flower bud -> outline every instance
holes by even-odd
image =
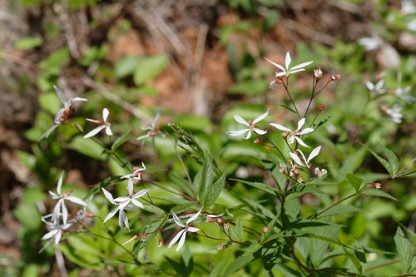
[[[296,177],[297,176],[300,174],[300,169],[297,167],[293,169],[293,173]]]
[[[331,75],[331,77],[330,77],[332,81],[335,81],[340,79],[341,77],[341,75],[339,74],[333,74],[335,75]]]
[[[224,223],[222,218],[218,218],[217,221],[220,226],[222,226]]]
[[[286,169],[284,167],[280,167],[279,171],[281,172],[279,173],[286,174]]]
[[[320,111],[323,111],[325,108],[326,107],[326,103],[324,102],[323,101],[320,105]]]
[[[219,251],[223,250],[224,249],[224,245],[223,244],[219,244],[217,248]]]
[[[211,217],[207,217],[207,222],[210,223],[214,223],[215,222],[215,218]]]
[[[263,233],[266,234],[270,231],[269,230],[267,226],[264,226],[263,229]]]
[[[92,213],[86,213],[86,217],[89,218],[93,218],[95,215]]]
[[[282,82],[282,81],[281,77],[279,77],[275,79],[275,83],[277,84],[281,84]]]
[[[146,240],[148,235],[144,233],[143,235],[142,233],[141,240],[144,241]],[[133,235],[135,236],[132,238],[136,239],[140,236],[136,235]]]
[[[159,239],[158,246],[156,247],[160,247],[163,246],[163,242],[162,239]]]
[[[320,68],[316,68],[315,70],[314,68],[314,76],[316,79],[317,80],[323,79],[322,78],[323,74],[321,69]]]
[[[254,141],[255,144],[262,144],[262,141],[260,139],[256,138]]]
[[[286,139],[288,135],[288,133],[287,132],[283,132],[282,135],[283,138]]]
[[[303,178],[302,177],[298,177],[297,180],[298,183],[302,183],[303,182]]]
[[[372,186],[373,187],[377,189],[381,189],[382,184],[380,183],[376,182],[371,184]]]
[[[224,225],[224,229],[226,230],[230,229],[230,223],[228,222],[227,221]]]

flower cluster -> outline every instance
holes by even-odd
[[[62,173],[59,179],[56,193],[49,191],[51,198],[57,201],[52,213],[42,217],[42,221],[47,225],[49,232],[44,235],[40,240],[49,240],[41,250],[42,251],[53,242],[56,244],[58,244],[61,238],[63,232],[69,229],[72,225],[74,223],[80,220],[80,218],[84,216],[85,208],[87,206],[86,202],[76,196],[72,196],[70,191],[68,192],[62,193],[62,189],[63,179],[64,173]],[[78,205],[83,207],[83,210],[79,211],[76,217],[72,217],[70,218],[66,202],[70,202]]]

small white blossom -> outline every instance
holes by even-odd
[[[172,213],[173,218],[175,222],[178,226],[183,228],[183,229],[179,231],[171,241],[168,246],[168,248],[171,248],[179,239],[178,247],[177,245],[176,251],[179,251],[184,244],[185,242],[187,232],[191,232],[194,233],[200,230],[200,229],[196,227],[188,226],[191,222],[198,218],[202,210],[199,211],[199,212],[195,214],[187,220],[185,225],[181,222],[177,215],[173,212]]]
[[[104,220],[104,223],[110,219],[119,211],[119,224],[120,228],[123,228],[123,225],[129,229],[128,219],[124,211],[125,210],[132,210],[137,208],[144,208],[143,204],[136,199],[141,197],[149,191],[149,189],[144,189],[133,195],[129,193],[129,196],[115,198],[114,200],[112,194],[103,188],[102,190],[109,202],[113,204],[118,206],[118,207],[109,212],[109,213]],[[132,205],[129,205],[131,201]]]
[[[102,130],[105,129],[105,131],[108,136],[112,136],[113,134],[110,127],[111,127],[111,123],[107,122],[107,121],[109,114],[109,110],[106,108],[104,108],[102,114],[103,120],[97,120],[89,119],[87,118],[86,120],[94,123],[99,124],[99,126],[92,130],[87,134],[83,137],[85,138],[89,138],[96,135],[97,134]]]
[[[363,46],[366,51],[372,51],[378,49],[382,44],[382,40],[377,36],[373,36],[375,37],[368,37],[360,38],[358,41],[359,44]]]
[[[402,107],[400,105],[396,104],[394,106],[385,110],[386,114],[388,114],[395,123],[401,123],[402,121],[403,116],[401,112]]]
[[[49,240],[39,252],[39,253],[43,251],[45,249],[52,243],[58,244],[59,243],[62,236],[62,233],[66,230],[71,227],[72,223],[73,222],[69,222],[65,224],[60,224],[57,220],[56,222],[53,218],[53,214],[49,214],[49,215],[44,216],[40,219],[47,225],[49,232],[42,236],[41,240]],[[46,220],[49,218],[53,219],[51,221]]]
[[[310,161],[318,155],[320,151],[321,147],[322,146],[318,146],[312,151],[308,157],[307,159],[300,149],[297,149],[295,153],[289,153],[292,159],[299,165],[303,167],[307,167],[310,168]],[[300,153],[301,157],[298,156],[296,152]]]
[[[252,131],[260,135],[263,135],[267,133],[267,131],[257,128],[256,124],[268,116],[269,111],[268,109],[265,113],[256,118],[252,121],[248,121],[244,120],[241,116],[237,115],[234,115],[234,119],[239,123],[249,127],[241,130],[235,131],[228,131],[227,134],[231,136],[238,136],[243,135],[247,133],[247,135],[242,138],[247,139],[251,138],[251,133]]]
[[[55,129],[61,125],[67,124],[71,115],[74,113],[74,109],[72,106],[73,103],[78,102],[83,102],[88,100],[85,98],[77,97],[71,98],[67,100],[64,95],[62,91],[57,87],[53,86],[56,92],[58,97],[62,103],[64,107],[58,110],[57,114],[55,116],[54,121],[54,125],[47,130],[38,140],[39,141],[43,139],[43,138],[47,138]]]
[[[312,61],[308,61],[292,67],[290,67],[291,61],[291,57],[289,52],[287,52],[285,59],[285,66],[280,65],[266,58],[266,60],[276,67],[282,71],[280,72],[276,72],[276,73],[275,77],[287,76],[287,77],[291,74],[297,73],[298,72],[305,71],[304,67],[305,67],[314,62]]]
[[[129,195],[132,195],[133,191],[133,187],[134,183],[137,183],[141,181],[141,176],[142,172],[146,170],[146,167],[144,163],[142,161],[142,167],[138,167],[130,174],[122,176],[121,179],[129,178],[128,179],[128,185],[127,187]]]
[[[163,136],[165,135],[160,131],[158,124],[157,126],[157,124],[160,119],[161,112],[160,109],[157,112],[157,113],[151,124],[147,127],[143,128],[140,128],[144,131],[147,131],[147,134],[140,136],[137,138],[135,139],[139,140],[143,140],[142,143],[144,143],[144,140],[148,138],[152,138],[152,142],[154,142],[155,136],[159,134]]]
[[[300,137],[302,135],[308,134],[314,131],[314,129],[310,127],[307,128],[302,130],[301,129],[305,123],[306,118],[303,118],[299,120],[297,129],[293,131],[290,129],[279,124],[275,123],[270,123],[270,125],[282,131],[283,131],[287,132],[287,136],[286,138],[288,143],[291,144],[296,140],[299,144],[305,147],[309,147],[303,141]]]
[[[383,88],[384,82],[384,80],[382,79],[378,81],[375,84],[369,81],[366,81],[365,84],[367,88],[370,92],[373,97],[377,95],[385,93],[385,89]]]
[[[321,178],[325,175],[327,174],[327,170],[325,169],[319,169],[319,167],[318,167],[314,169],[314,173],[316,177]]]
[[[68,210],[65,204],[65,200],[69,201],[82,206],[86,206],[87,205],[84,201],[79,198],[74,196],[70,196],[70,192],[67,192],[62,194],[61,191],[63,180],[64,173],[63,171],[59,179],[57,187],[57,193],[55,193],[51,191],[49,191],[51,198],[58,201],[56,204],[54,210],[53,208],[52,219],[52,220],[56,222],[60,221],[58,219],[60,215],[62,216],[62,220],[64,224],[66,224],[68,219]]]
[[[402,87],[402,75],[399,71],[397,81],[398,84],[397,87],[395,91],[396,96],[406,102],[412,102],[416,101],[416,98],[409,95],[408,95],[411,90],[411,86],[407,86],[403,88]]]

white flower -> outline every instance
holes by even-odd
[[[319,167],[318,167],[314,169],[314,173],[316,177],[320,178],[327,174],[327,170],[325,169],[319,169]]]
[[[249,127],[249,128],[244,129],[236,131],[228,131],[227,134],[231,136],[238,136],[243,135],[247,133],[247,135],[243,138],[248,140],[251,136],[251,132],[253,131],[259,135],[263,135],[267,133],[267,131],[257,128],[256,123],[257,123],[262,120],[268,116],[269,111],[268,109],[265,113],[256,118],[252,121],[248,121],[244,120],[241,116],[237,115],[234,115],[234,119],[239,123]]]
[[[58,96],[64,107],[58,110],[57,114],[55,116],[54,121],[54,125],[47,130],[38,140],[39,141],[43,139],[43,138],[47,138],[55,129],[61,125],[67,124],[71,115],[74,113],[74,109],[72,106],[73,103],[78,102],[82,102],[87,101],[87,99],[79,97],[77,97],[71,98],[67,100],[64,95],[62,91],[57,87],[53,86]]]
[[[312,61],[310,61],[303,63],[300,64],[290,68],[291,61],[291,57],[289,52],[287,52],[285,60],[285,67],[283,67],[283,66],[273,62],[270,60],[266,58],[266,60],[279,69],[283,71],[281,72],[276,72],[275,78],[276,77],[287,76],[287,77],[291,74],[297,73],[298,72],[305,71],[304,67],[305,67],[314,62]]]
[[[146,171],[146,167],[142,161],[142,167],[138,167],[130,174],[122,176],[121,179],[129,178],[128,179],[128,185],[127,187],[129,195],[132,195],[133,191],[133,187],[134,183],[136,183],[140,182],[141,178],[142,171]]]
[[[64,224],[59,224],[59,222],[53,219],[54,215],[53,214],[49,214],[49,215],[44,216],[40,219],[47,225],[49,232],[44,235],[41,239],[42,240],[49,240],[39,252],[39,253],[43,251],[45,249],[53,242],[56,244],[58,244],[62,236],[63,231],[66,230],[71,227],[72,223],[73,222],[71,222]],[[48,221],[47,218],[52,218],[52,221]]]
[[[382,40],[377,36],[373,36],[375,37],[368,37],[360,38],[358,41],[359,44],[363,46],[366,51],[372,51],[378,49],[382,44]]]
[[[102,190],[109,202],[115,205],[118,205],[118,207],[114,209],[108,214],[104,220],[104,223],[110,219],[118,212],[119,212],[119,224],[120,228],[123,228],[123,224],[124,225],[129,229],[128,219],[124,211],[125,210],[129,210],[136,209],[137,207],[141,208],[145,208],[144,207],[142,203],[135,199],[139,198],[148,192],[150,190],[146,189],[142,190],[137,193],[133,195],[129,194],[129,196],[121,197],[114,199],[110,192],[109,192],[103,188],[102,189]],[[132,205],[129,205],[131,201]]]
[[[385,89],[383,87],[384,83],[384,79],[383,81],[382,79],[378,81],[375,84],[369,81],[366,81],[365,84],[368,90],[370,91],[372,97],[373,96],[374,96],[385,93]]]
[[[270,123],[272,126],[282,131],[283,131],[287,132],[287,136],[286,138],[288,143],[291,144],[296,140],[299,144],[305,147],[309,147],[303,141],[300,137],[302,135],[308,134],[314,131],[314,129],[310,127],[303,130],[301,130],[301,129],[305,123],[306,118],[303,118],[299,120],[297,129],[293,131],[290,129],[281,125],[274,123]]]
[[[402,107],[400,105],[396,104],[394,106],[385,110],[386,114],[388,114],[395,123],[401,123],[402,121],[403,116],[401,112]]]
[[[318,146],[311,152],[307,159],[306,158],[302,151],[299,149],[295,150],[302,155],[301,156],[300,158],[296,153],[289,153],[292,159],[299,165],[303,167],[307,167],[310,168],[310,161],[318,155],[320,151],[321,147],[322,146]]]
[[[59,179],[57,187],[57,193],[55,193],[51,191],[49,191],[49,193],[53,200],[58,200],[58,201],[55,206],[52,215],[52,220],[55,222],[59,222],[59,217],[61,214],[63,223],[66,224],[68,219],[68,210],[65,204],[65,200],[67,200],[74,203],[82,206],[86,206],[87,205],[84,201],[79,198],[74,196],[70,196],[70,192],[67,192],[63,194],[62,195],[61,191],[63,180],[64,173],[63,171]]]
[[[411,90],[411,86],[407,86],[403,88],[402,87],[402,75],[399,71],[397,81],[398,84],[397,87],[395,91],[396,96],[406,102],[414,102],[416,99],[416,98],[409,95],[408,95]]]
[[[194,233],[200,230],[200,229],[196,227],[188,226],[191,222],[195,220],[200,214],[202,210],[199,211],[199,212],[195,214],[186,221],[186,225],[182,224],[180,220],[177,215],[173,212],[172,213],[173,218],[175,222],[178,226],[183,228],[183,229],[179,231],[171,241],[168,246],[168,248],[171,248],[179,239],[178,247],[177,245],[176,251],[179,251],[184,244],[185,242],[187,232],[191,232]]]
[[[144,131],[148,131],[147,134],[141,136],[135,139],[139,140],[143,140],[151,137],[153,142],[156,135],[160,134],[160,135],[164,136],[164,135],[160,130],[158,125],[157,124],[160,118],[161,113],[160,108],[157,112],[157,113],[151,124],[147,127],[143,128],[140,128]],[[144,142],[145,141],[141,142],[144,143]]]
[[[99,126],[92,130],[87,134],[83,137],[85,138],[89,138],[96,135],[97,134],[102,130],[105,129],[105,131],[108,136],[112,136],[113,134],[110,127],[111,127],[111,123],[107,122],[109,111],[107,108],[104,108],[102,114],[103,120],[97,120],[89,119],[87,118],[86,120],[94,123],[99,124]]]

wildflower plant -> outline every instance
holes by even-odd
[[[415,174],[405,166],[399,170],[399,159],[388,148],[363,145],[363,152],[368,151],[388,171],[388,176],[377,174],[362,176],[346,160],[346,165],[337,170],[325,158],[334,154],[329,139],[325,139],[321,128],[328,120],[324,116],[326,105],[317,101],[327,88],[342,77],[337,74],[327,75],[319,68],[313,70],[311,91],[303,108],[297,104],[289,81],[295,73],[305,72],[311,61],[291,67],[291,56],[287,52],[284,66],[267,60],[280,71],[275,74],[273,84],[275,89],[283,90],[292,105],[285,110],[287,116],[277,118],[276,106],[263,107],[261,115],[250,117],[233,113],[233,118],[241,128],[233,127],[220,135],[225,145],[249,145],[256,149],[255,159],[240,161],[241,151],[228,157],[226,151],[214,151],[201,142],[200,138],[171,122],[163,133],[170,140],[169,149],[174,149],[175,155],[168,161],[169,170],[147,161],[136,167],[137,159],[131,159],[120,150],[130,142],[136,142],[162,134],[158,123],[162,115],[159,110],[150,126],[143,128],[145,135],[118,134],[119,128],[110,129],[117,121],[108,122],[109,109],[103,108],[101,120],[85,119],[100,125],[85,135],[84,128],[76,126],[82,141],[92,141],[98,145],[104,158],[115,170],[103,180],[91,186],[83,199],[62,191],[63,175],[60,176],[56,192],[49,192],[52,199],[57,202],[51,213],[41,218],[47,229],[41,240],[45,242],[43,250],[52,244],[74,263],[97,270],[109,270],[108,263],[119,274],[121,269],[129,276],[144,274],[154,276],[188,276],[192,274],[219,276],[265,275],[278,276],[372,276],[373,271],[400,262],[402,270],[395,275],[412,273],[416,268],[413,263],[413,246],[405,234],[413,232],[399,227],[392,241],[396,246],[395,253],[372,248],[367,243],[369,238],[350,238],[344,232],[344,223],[354,215],[361,212],[363,199],[379,196],[393,202],[396,198],[383,189],[381,184]],[[382,94],[384,83],[366,84],[374,96]],[[113,139],[110,146],[94,136],[103,130]],[[253,168],[261,173],[256,176],[237,174],[239,167],[248,170]],[[77,241],[89,249],[88,255],[76,254]],[[397,108],[388,113],[398,121]],[[381,257],[377,264],[371,262],[374,257]],[[193,265],[197,262],[206,264],[199,267]],[[336,187],[343,191],[334,195]],[[118,213],[118,222],[111,220]],[[241,137],[243,141],[229,139]]]

